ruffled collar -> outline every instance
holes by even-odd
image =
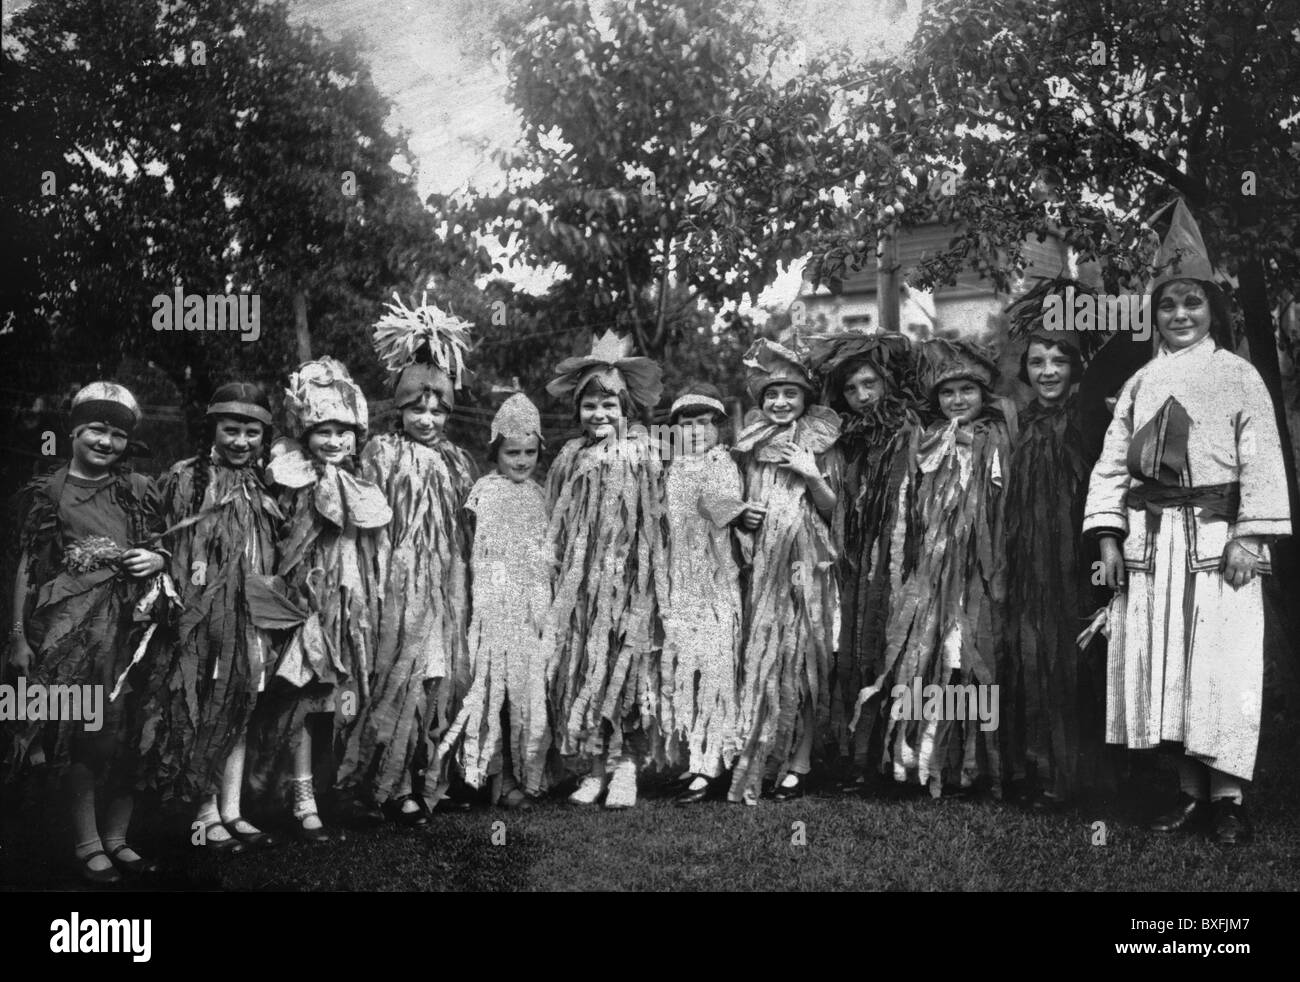
[[[737,437],[734,449],[740,453],[754,453],[760,462],[778,462],[783,459],[779,447],[791,442],[816,454],[824,453],[832,447],[840,435],[840,416],[826,406],[815,405],[808,408],[794,423],[776,424],[767,419],[760,410],[754,409],[747,414],[744,428]]]
[[[295,447],[277,456],[267,467],[267,477],[272,483],[294,490],[315,485],[313,497],[316,509],[321,516],[340,528],[345,527],[348,521],[363,529],[384,527],[392,519],[392,513],[383,493],[378,487],[333,464],[325,464],[311,458],[301,448]]]

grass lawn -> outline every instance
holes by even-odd
[[[141,814],[137,838],[168,864],[155,888],[188,890],[433,891],[620,890],[890,890],[1251,891],[1300,889],[1300,727],[1275,719],[1266,724],[1257,779],[1248,799],[1258,832],[1255,844],[1226,851],[1199,837],[1170,839],[1149,833],[1140,824],[1145,812],[1177,787],[1167,763],[1147,765],[1146,793],[1095,801],[1060,815],[1036,816],[993,800],[932,799],[919,793],[890,791],[869,797],[818,795],[782,805],[765,801],[755,808],[711,802],[684,809],[672,806],[668,788],[650,786],[633,812],[578,810],[556,801],[522,814],[486,808],[436,815],[426,831],[349,831],[347,842],[316,848],[298,844],[222,860],[198,855],[186,848],[186,814]],[[0,882],[17,889],[78,889],[80,882],[64,858],[67,830],[54,801],[29,795],[24,807],[4,809]],[[1093,845],[1098,820],[1105,823],[1105,845]],[[801,821],[806,845],[792,844]]]

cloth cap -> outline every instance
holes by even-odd
[[[361,389],[353,382],[347,368],[340,362],[328,356],[305,363],[291,375],[286,393],[286,410],[290,430],[294,436],[301,437],[313,427],[326,422],[334,422],[356,429],[359,439],[364,439],[368,424],[368,406]]]
[[[544,443],[540,413],[534,403],[524,393],[515,393],[506,400],[495,415],[491,424],[489,443],[494,442],[499,438],[522,439],[534,435],[538,437],[539,444]]]
[[[933,339],[922,344],[921,351],[923,364],[922,385],[928,398],[934,399],[940,386],[948,382],[960,379],[967,379],[977,382],[987,389],[991,389],[997,376],[996,364],[991,355],[973,342],[942,339]]]
[[[698,393],[685,393],[677,398],[672,404],[669,415],[671,421],[675,421],[679,415],[692,410],[697,412],[708,410],[716,413],[725,419],[730,417],[723,403],[719,400],[710,396]]]
[[[816,396],[816,387],[812,375],[796,352],[780,344],[761,337],[753,343],[743,357],[742,362],[746,368],[746,386],[748,394],[756,402],[761,402],[764,389],[774,384],[793,384],[803,389],[811,396]]]
[[[394,392],[394,405],[399,409],[405,408],[428,396],[434,396],[440,404],[450,410],[454,405],[454,384],[450,376],[443,370],[431,364],[417,363],[407,367],[398,374]]]
[[[84,387],[74,396],[71,406],[71,424],[74,431],[87,424],[99,422],[106,423],[131,434],[142,418],[142,413],[136,400],[129,390],[116,383],[105,381],[96,381]]]

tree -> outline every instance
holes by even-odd
[[[496,236],[513,258],[543,269],[557,263],[563,275],[552,296],[572,321],[596,331],[611,327],[633,334],[641,352],[662,359],[701,301],[717,307],[755,295],[775,277],[779,264],[802,256],[820,228],[832,225],[836,204],[821,190],[844,180],[839,144],[828,138],[829,93],[820,79],[828,64],[815,60],[792,71],[793,43],[762,30],[760,6],[738,0],[634,0],[610,5],[606,22],[584,0],[535,0],[519,17],[507,19],[501,31],[509,46],[509,97],[521,116],[523,134],[519,151],[499,155],[507,183],[502,193],[477,195],[459,219],[464,228]]]
[[[1218,262],[1237,279],[1236,294],[1252,359],[1273,395],[1292,484],[1293,512],[1300,512],[1282,391],[1273,311],[1294,302],[1300,287],[1300,149],[1294,121],[1300,109],[1300,7],[1290,2],[1202,0],[1156,3],[1122,0],[1099,4],[1078,0],[939,0],[927,4],[905,57],[858,66],[847,80],[851,105],[834,132],[851,142],[862,175],[850,189],[857,222],[822,241],[808,269],[813,281],[832,281],[889,229],[931,219],[953,224],[958,229],[948,249],[921,263],[913,282],[924,287],[950,282],[961,268],[975,268],[1005,290],[1022,267],[1020,243],[1055,224],[1083,260],[1097,262],[1107,292],[1139,290],[1154,239],[1143,221],[1177,195],[1187,199]]]
[[[13,332],[0,338],[0,351],[45,371],[28,385],[59,385],[70,354],[85,372],[108,369],[129,354],[155,361],[179,381],[192,369],[194,398],[230,375],[259,379],[275,390],[286,371],[308,352],[337,354],[373,385],[380,381],[366,331],[394,288],[411,293],[433,273],[473,275],[487,254],[443,241],[415,189],[415,172],[402,166],[406,137],[384,129],[388,111],[352,41],[330,42],[312,27],[290,25],[285,4],[250,0],[77,0],[38,2],[14,17],[5,49],[6,119],[0,130],[0,224],[3,229],[2,316],[13,315]],[[180,284],[186,293],[251,293],[261,296],[262,335],[251,344],[227,334],[154,332],[152,299]]]

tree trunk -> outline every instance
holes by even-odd
[[[312,350],[307,313],[307,302],[304,290],[298,289],[293,293],[293,306],[298,359],[301,363],[312,359]]]

